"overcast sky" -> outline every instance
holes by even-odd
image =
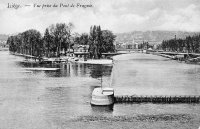
[[[66,23],[70,22],[74,23],[75,27],[74,31],[81,33],[84,32],[89,32],[90,25],[101,25],[103,29],[107,29],[111,30],[115,33],[126,32],[137,30],[143,31],[150,30],[161,30],[184,31],[200,31],[200,0],[0,0],[0,34],[10,34],[24,31],[28,29],[36,29],[43,33],[45,29],[52,24],[57,23],[65,22]],[[53,4],[55,3],[59,5],[60,3],[67,4],[75,4],[79,3],[84,4],[91,4],[94,6],[91,8],[43,8],[45,9],[38,8],[34,8],[32,4]],[[18,9],[13,9],[7,8],[9,2],[10,4],[14,3],[19,4],[23,7]],[[24,7],[25,4],[30,4],[30,7]]]

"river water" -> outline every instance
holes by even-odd
[[[154,55],[142,54],[137,53],[115,56],[114,67],[107,65],[98,65],[71,63],[55,65],[41,65],[23,62],[24,58],[12,55],[7,51],[0,51],[0,129],[53,129],[76,128],[83,128],[82,124],[88,128],[115,128],[115,126],[122,127],[131,128],[132,126],[144,128],[154,128],[158,127],[167,128],[198,128],[200,125],[200,104],[153,104],[149,103],[143,104],[115,104],[113,108],[97,107],[91,107],[90,102],[91,94],[94,88],[100,86],[100,77],[103,76],[103,86],[110,86],[110,81],[115,90],[115,94],[120,95],[200,95],[200,66],[182,63]],[[61,69],[57,71],[26,71],[26,67],[54,67]],[[144,117],[146,121],[137,118]],[[107,118],[107,121],[101,120]],[[164,119],[169,117],[171,119]],[[134,123],[129,121],[136,121]],[[100,125],[97,123],[103,123]],[[153,121],[150,120],[152,117]]]

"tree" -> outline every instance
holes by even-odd
[[[101,53],[100,49],[102,46],[102,34],[101,27],[99,26],[91,26],[90,31],[89,44],[89,48],[90,56],[93,58],[97,59],[101,57]]]
[[[90,28],[89,43],[89,47],[90,57],[97,59],[101,57],[102,55],[102,53],[113,52],[115,51],[114,42],[116,36],[110,31],[108,30],[104,30],[102,31],[100,26],[91,26]]]
[[[58,56],[60,56],[60,52],[63,48],[66,52],[68,48],[69,48],[70,44],[70,42],[71,32],[74,26],[72,23],[69,23],[68,25],[64,23],[57,23],[56,25],[52,25],[49,27],[50,33],[50,34],[53,38],[53,40],[55,44],[57,55]]]
[[[28,40],[29,48],[31,48],[31,55],[36,56],[42,56],[43,52],[42,54],[43,50],[42,51],[43,47],[42,38],[40,32],[36,30],[30,29],[32,30],[29,30],[27,31],[28,35]]]
[[[67,48],[68,47],[69,49],[69,53],[72,45],[73,46],[70,39],[72,36],[72,31],[74,28],[75,27],[73,23],[69,22],[67,28],[68,33],[67,37],[67,41],[68,43],[66,45],[68,44],[68,46],[67,45],[65,51],[66,54]]]
[[[53,36],[50,35],[48,27],[45,31],[44,37],[43,38],[44,46],[44,50],[47,57],[50,57],[50,53],[54,51],[55,45],[53,41]]]
[[[96,26],[92,27],[94,26],[91,26],[90,29],[89,44],[89,49],[90,57],[93,58],[94,58],[95,54],[95,49],[96,45],[95,47],[96,37]]]
[[[14,40],[14,36],[10,36],[9,38],[8,36],[7,43],[9,46],[9,51],[14,52],[18,51],[17,50],[17,47],[15,41]]]
[[[84,45],[88,45],[89,41],[89,35],[87,33],[83,33],[78,39],[79,40],[79,44]]]
[[[103,43],[101,49],[101,51],[102,53],[113,52],[115,51],[114,42],[116,37],[111,31],[107,30],[103,30],[102,32],[102,36],[103,42],[102,40]]]

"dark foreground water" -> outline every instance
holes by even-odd
[[[112,81],[112,85],[115,89],[115,93],[118,95],[132,95],[136,94],[141,95],[200,95],[200,65],[190,65],[170,60],[165,58],[152,55],[140,54],[121,55],[115,58],[116,60],[112,71],[112,66],[92,65],[71,63],[58,65],[40,65],[27,63],[23,62],[23,58],[11,55],[7,52],[0,51],[0,129],[55,129],[78,128],[163,128],[186,128],[197,129],[200,125],[200,104],[153,104],[149,103],[145,104],[115,104],[113,109],[104,107],[90,107],[90,98],[92,90],[101,84],[99,78],[103,74],[103,85],[108,87],[111,79]],[[36,71],[30,72],[24,69],[28,67],[57,67],[62,69],[56,71]],[[112,80],[111,77],[111,72],[113,72]]]

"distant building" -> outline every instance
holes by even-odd
[[[153,47],[154,50],[158,49],[159,45],[158,44],[154,44]]]
[[[134,38],[132,41],[133,42],[130,42],[126,43],[126,49],[138,49],[138,44],[135,40]]]
[[[123,42],[117,42],[116,40],[115,44],[115,48],[118,49],[119,49],[123,48]]]
[[[0,47],[3,48],[8,48],[9,47],[7,43],[5,42],[7,41],[4,41],[0,40]]]

